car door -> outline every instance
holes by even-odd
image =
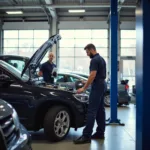
[[[64,75],[60,74],[59,73],[55,79],[55,83],[63,83],[64,81]]]
[[[69,75],[68,78],[69,82],[76,82],[80,80],[80,79],[71,75]]]
[[[8,59],[7,62],[8,63],[15,67],[17,69],[22,72],[23,68],[24,70],[25,64],[25,62],[26,61],[22,60]]]
[[[29,118],[29,114],[33,113],[32,112],[32,107],[35,107],[32,104],[32,103],[34,99],[34,95],[31,90],[31,89],[24,86],[24,84],[23,84],[14,78],[12,78],[14,77],[7,72],[8,71],[2,70],[0,67],[0,98],[6,101],[12,105],[16,110],[22,123],[27,122],[26,120]]]

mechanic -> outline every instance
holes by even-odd
[[[49,57],[49,60],[42,64],[40,68],[40,70],[38,74],[39,76],[43,76],[45,82],[49,83],[54,84],[54,77],[58,76],[57,75],[57,73],[52,71],[54,70],[52,69],[56,68],[56,65],[53,63],[54,55],[52,52],[49,52],[48,59]]]
[[[88,44],[84,49],[89,57],[91,58],[90,67],[90,74],[86,83],[83,87],[77,90],[77,93],[81,93],[85,91],[91,83],[91,91],[89,97],[89,102],[87,116],[87,120],[85,128],[84,128],[82,136],[75,140],[74,142],[75,144],[79,144],[90,143],[91,141],[91,139],[104,139],[105,127],[105,115],[104,98],[104,94],[107,88],[106,81],[105,83],[106,75],[106,63],[104,59],[97,53],[96,48],[93,44]],[[95,118],[97,123],[97,128],[96,133],[92,134],[95,121]]]

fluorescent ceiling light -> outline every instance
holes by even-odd
[[[7,14],[23,14],[23,12],[21,11],[6,11]]]
[[[69,13],[84,13],[86,11],[83,9],[81,10],[68,10]]]

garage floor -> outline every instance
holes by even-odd
[[[136,111],[136,107],[134,104],[130,104],[130,106],[123,106],[118,108],[118,119],[121,119],[121,122],[125,123],[125,126],[121,126],[115,125],[107,126],[106,129],[105,140],[92,140],[91,144],[75,145],[74,145],[72,141],[82,134],[82,129],[84,128],[81,128],[76,131],[75,132],[72,128],[69,133],[69,134],[66,139],[60,142],[56,143],[51,143],[47,142],[44,136],[43,131],[32,133],[33,143],[32,145],[33,149],[34,150],[79,150],[79,149],[82,150],[134,150],[135,148],[135,121]],[[110,109],[108,108],[106,108],[106,114],[107,118],[109,117],[110,113]],[[96,124],[95,127],[94,132],[96,128]]]

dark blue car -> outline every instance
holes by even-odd
[[[11,105],[4,101],[0,99],[0,150],[31,150],[31,139],[30,135],[25,128],[21,125],[19,121],[18,116],[15,110]]]

